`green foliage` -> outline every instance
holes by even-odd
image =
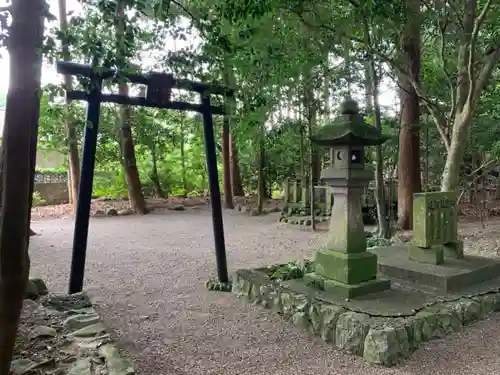
[[[47,202],[42,198],[41,194],[37,191],[36,191],[34,192],[33,193],[32,200],[33,198],[32,204],[34,207],[39,206],[45,205]]]
[[[335,106],[347,95],[358,97],[363,94],[367,53],[373,54],[382,81],[397,79],[397,49],[406,18],[403,0],[390,3],[367,1],[323,1],[308,3],[292,0],[266,0],[262,2],[245,2],[213,0],[191,0],[183,2],[132,0],[92,0],[84,2],[82,9],[69,17],[69,28],[66,34],[55,28],[49,30],[45,53],[48,60],[60,58],[61,40],[68,41],[72,60],[106,68],[113,67],[134,71],[138,68],[172,72],[180,76],[229,84],[236,89],[236,102],[230,117],[232,136],[237,146],[239,165],[246,191],[255,192],[258,185],[260,147],[265,145],[264,172],[266,188],[271,194],[277,191],[284,179],[296,177],[302,170],[301,162],[308,159],[306,128],[312,107],[316,117],[312,123],[317,127],[334,115]],[[130,119],[134,137],[137,165],[145,194],[153,193],[152,177],[156,171],[162,188],[170,195],[201,194],[208,186],[204,156],[203,129],[200,117],[185,113],[147,108],[134,108]],[[443,56],[440,52],[440,21],[446,16],[452,29],[454,14],[430,7],[422,6],[422,47],[421,80],[428,98],[446,112],[450,109],[448,77],[443,68],[443,61],[451,73],[456,70],[458,34],[449,28],[445,36]],[[129,193],[123,173],[117,125],[117,105],[102,105],[96,170],[107,174],[96,179],[94,195],[125,196]],[[64,104],[61,87],[48,84],[43,91],[40,122],[39,147],[46,151],[67,152],[68,147],[63,125],[67,110],[75,126],[80,144],[83,136],[85,109],[81,103]],[[490,158],[500,158],[500,146],[496,123],[500,116],[498,85],[490,85],[483,94],[475,116],[467,146],[468,157],[478,152]],[[431,183],[437,183],[443,167],[445,150],[431,116],[424,112],[421,117],[421,145],[424,165],[431,171]],[[399,122],[397,108],[386,108],[382,114],[382,132],[390,137],[383,147],[385,177],[393,177],[398,161],[398,144]],[[495,4],[488,15],[478,43],[482,49],[495,39],[498,8]],[[221,140],[221,119],[214,119],[216,139]],[[370,23],[371,45],[367,45],[363,23]],[[304,97],[308,87],[314,91],[308,109]],[[176,92],[174,97],[196,102],[194,97]],[[76,88],[88,90],[88,83],[79,78]],[[129,85],[132,95],[142,91],[137,85]],[[105,89],[116,92],[116,82],[110,82]],[[124,6],[124,17],[117,17],[117,8]],[[182,47],[171,51],[173,39]],[[374,159],[370,147],[367,153],[368,163]],[[200,39],[199,45],[188,45],[193,39]]]
[[[378,247],[390,246],[393,245],[393,241],[390,239],[385,238],[377,236],[373,232],[369,232],[365,231],[366,240],[367,248]]]
[[[60,174],[67,173],[67,169],[65,168],[37,168],[37,172],[44,173],[49,173]]]
[[[308,260],[301,260],[303,261],[292,262],[282,265],[277,265],[271,266],[267,268],[267,272],[271,280],[276,281],[276,282],[289,280],[293,279],[302,278],[305,273],[313,272],[314,266],[312,262]]]

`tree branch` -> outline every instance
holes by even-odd
[[[500,59],[500,47],[496,47],[498,48],[492,50],[487,56],[487,60],[478,76],[474,91],[470,98],[470,102],[471,106],[476,104],[482,92],[486,86],[491,76],[493,70],[499,61]]]
[[[440,108],[438,104],[432,101],[426,96],[421,92],[420,85],[407,73],[402,69],[400,69],[399,74],[404,76],[404,78],[408,80],[421,100],[422,100],[429,111],[433,119],[436,126],[441,137],[446,150],[448,153],[450,146],[450,144],[445,130],[448,123],[448,120],[443,113]],[[401,86],[397,83],[398,87],[404,90]],[[399,68],[395,65],[394,69],[396,70]],[[398,80],[394,79],[396,82]]]
[[[0,12],[11,12],[12,8],[12,6],[10,5],[6,6],[4,6],[0,7]]]
[[[486,15],[490,8],[492,4],[492,0],[487,0],[487,1],[478,17],[477,18],[474,24],[470,39],[469,52],[468,66],[469,84],[469,90],[467,100],[468,103],[474,100],[476,81],[474,73],[475,53],[478,35],[481,27],[484,22]]]
[[[439,25],[440,37],[440,42],[439,55],[443,71],[447,80],[450,92],[451,107],[449,112],[448,119],[450,119],[454,117],[456,110],[456,92],[449,71],[448,72],[446,61],[444,56],[445,44],[445,33],[447,28],[448,22],[448,18],[443,26]]]
[[[462,13],[455,5],[455,1],[447,1],[445,0],[445,8],[447,4],[448,5],[455,15],[457,25],[463,30],[464,30],[464,25],[462,19]]]
[[[464,187],[464,188],[461,193],[457,200],[457,204],[460,202],[463,196],[467,190],[471,188],[474,183],[486,174],[489,172],[485,170],[480,174],[474,178],[474,175],[483,169],[487,168],[488,167],[492,164],[496,163],[499,161],[497,159],[493,159],[484,163],[477,168],[473,171],[465,176],[466,177],[473,177],[472,181],[468,182],[468,186]]]
[[[450,145],[447,137],[446,136],[445,129],[447,121],[441,110],[437,104],[429,100],[428,96],[424,94],[420,85],[414,78],[393,59],[371,46],[367,46],[363,39],[341,32],[342,36],[352,41],[354,41],[364,46],[368,52],[373,54],[393,68],[399,76],[407,80],[412,86],[417,94],[424,102],[432,116],[447,152],[449,151]],[[339,30],[323,23],[319,15],[315,14],[316,18],[320,20],[320,25],[314,25],[305,19],[303,13],[303,8],[302,11],[292,10],[292,13],[296,14],[303,23],[310,28],[323,28],[333,33],[338,34]]]
[[[170,2],[176,6],[186,14],[196,26],[196,28],[204,35],[202,36],[206,36],[201,20],[199,18],[195,17],[193,13],[178,1],[176,0],[170,0]]]

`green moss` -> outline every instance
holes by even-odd
[[[289,280],[302,278],[306,272],[308,273],[314,270],[314,264],[309,260],[301,260],[303,261],[292,262],[286,263],[288,264],[275,265],[267,267],[266,272],[270,279],[277,282]]]
[[[208,290],[213,291],[231,292],[232,290],[232,284],[230,281],[226,283],[220,282],[217,278],[213,278],[211,279],[210,279],[205,282],[205,286]]]

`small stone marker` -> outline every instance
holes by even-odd
[[[428,192],[414,194],[413,207],[413,241],[409,248],[409,253],[410,259],[424,263],[439,264],[443,263],[445,257],[457,259],[463,258],[463,242],[458,240],[457,225],[457,212],[456,207],[457,197],[455,193],[451,192]]]
[[[328,239],[325,247],[317,251],[315,257],[316,268],[315,272],[304,276],[305,281],[321,285],[323,289],[347,298],[351,298],[385,290],[391,286],[389,280],[377,279],[377,255],[367,252],[362,211],[362,197],[364,189],[372,177],[372,171],[364,167],[365,146],[382,144],[385,140],[377,129],[365,123],[359,112],[358,104],[352,100],[348,100],[341,104],[341,115],[336,121],[322,128],[320,133],[312,140],[320,145],[330,147],[332,157],[330,166],[322,171],[322,177],[332,189],[333,201]]]

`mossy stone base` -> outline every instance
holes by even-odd
[[[350,299],[366,295],[372,293],[380,292],[386,290],[390,288],[390,280],[377,278],[367,281],[354,284],[347,284],[328,279],[324,281],[324,288],[325,292],[329,292]]]
[[[416,261],[422,263],[426,263],[430,264],[439,265],[444,263],[444,250],[442,245],[436,245],[429,248],[417,247],[419,246],[411,245],[408,247],[409,255],[410,260]]]
[[[308,273],[303,276],[303,280],[306,285],[312,287],[322,290],[324,290],[324,282],[326,278],[317,274],[318,273],[312,272],[314,273]]]
[[[321,249],[316,252],[315,259],[317,274],[326,278],[345,284],[356,284],[374,279],[377,274],[377,255],[368,252],[352,253],[339,252],[327,249]]]
[[[464,250],[463,241],[454,241],[448,243],[444,245],[443,246],[444,257],[446,258],[459,259],[463,259],[464,257]]]

